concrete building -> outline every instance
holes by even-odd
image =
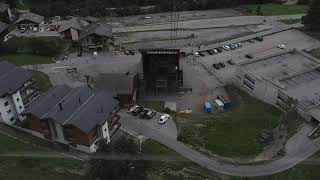
[[[34,82],[32,79],[32,74],[28,71],[24,69],[5,62],[0,62],[0,121],[9,124],[14,124],[18,119],[23,121],[24,117],[19,114],[24,111],[27,104],[31,101],[30,99],[34,98],[37,94],[36,90],[33,86]]]
[[[315,120],[320,122],[320,61],[314,57],[306,53],[294,49],[275,54],[250,61],[241,63],[238,66],[235,73],[235,84],[242,89],[254,96],[285,111],[291,108],[296,108],[300,114],[308,121]]]
[[[119,101],[121,105],[125,106],[134,104],[136,102],[138,94],[139,80],[139,74],[137,73],[131,74],[133,73],[128,72],[126,73],[102,73],[95,77],[94,80],[96,82],[95,87],[111,92],[113,95],[113,97]]]
[[[52,88],[44,95],[33,102],[22,114],[27,116],[26,118],[24,126],[31,130],[32,130],[41,134],[47,139],[53,142],[57,142],[67,146],[84,152],[91,153],[95,152],[97,149],[98,141],[105,138],[107,142],[110,142],[113,135],[120,128],[121,124],[119,121],[120,117],[117,114],[119,102],[113,98],[111,94],[101,91],[98,92],[88,87],[71,88],[65,85],[60,85]]]

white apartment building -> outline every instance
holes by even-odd
[[[25,106],[28,102],[30,97],[33,97],[37,91],[32,87],[33,83],[32,78],[32,73],[20,67],[10,64],[6,62],[0,62],[0,121],[8,124],[12,124],[16,122],[16,120],[21,120],[25,117],[19,115],[25,110]]]

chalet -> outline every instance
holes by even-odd
[[[11,14],[10,6],[7,4],[3,2],[0,2],[0,21],[7,23],[10,23],[13,17],[12,12]]]
[[[32,99],[34,99],[37,94],[36,88],[34,88],[34,82],[32,79],[32,74],[28,71],[20,67],[10,64],[6,62],[0,62],[0,121],[8,124],[12,124],[16,122],[17,119],[22,120],[25,118],[19,114],[25,110],[25,108]]]
[[[87,26],[81,31],[80,40],[81,46],[85,49],[89,50],[92,49],[96,50],[100,50],[105,49],[103,50],[108,50],[110,46],[110,43],[112,43],[112,26],[108,24],[104,23],[94,23]]]
[[[100,19],[90,16],[88,16],[82,19],[84,20],[91,24],[93,23],[97,23],[99,20]]]
[[[35,28],[33,27],[39,28],[41,24],[44,24],[44,17],[40,15],[34,13],[28,12],[26,13],[21,14],[17,21],[15,23],[18,29],[24,28],[28,29]]]
[[[89,23],[80,19],[81,18],[73,17],[72,19],[65,21],[59,22],[60,26],[58,30],[58,33],[60,33],[61,37],[65,39],[65,40],[74,41],[79,41],[81,31],[82,31],[85,26],[89,25]]]
[[[127,105],[131,105],[135,103],[137,98],[139,81],[139,76],[136,72],[136,74],[131,73],[127,72],[129,73],[102,73],[95,77],[94,80],[96,82],[96,87],[99,89],[105,90],[113,93],[113,97],[119,101],[121,105],[125,106]]]
[[[109,93],[102,91],[98,92],[88,87],[71,88],[65,85],[60,85],[52,88],[45,94],[32,103],[22,114],[27,116],[26,120],[27,128],[43,135],[46,139],[66,145],[71,148],[90,153],[92,153],[96,151],[99,139],[106,139],[109,143],[113,134],[119,129],[121,125],[119,122],[120,116],[117,115],[119,101],[113,99]]]
[[[9,33],[8,28],[8,24],[4,23],[0,21],[0,42],[2,42],[7,34]]]

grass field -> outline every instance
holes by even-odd
[[[46,64],[53,63],[53,62],[50,57],[41,56],[26,54],[8,54],[6,55],[0,56],[0,61],[7,61],[16,65],[27,65],[42,64]]]
[[[315,49],[310,52],[311,55],[319,59],[320,59],[320,48],[316,49]]]
[[[46,74],[39,71],[32,71],[33,77],[34,81],[35,79],[36,87],[39,89],[40,93],[45,93],[51,86],[52,88],[52,85],[49,78]]]
[[[258,142],[257,137],[262,130],[271,130],[278,126],[281,113],[279,110],[272,106],[262,102],[250,96],[234,87],[229,86],[226,89],[232,101],[232,107],[229,111],[208,115],[195,115],[191,116],[187,115],[178,115],[176,121],[178,125],[181,128],[178,139],[197,148],[205,149],[212,153],[227,157],[240,158],[251,158],[260,153],[264,146]]]
[[[137,104],[146,108],[154,109],[155,110],[159,112],[163,112],[164,110],[164,102],[162,101],[139,101],[135,104]]]
[[[281,15],[300,14],[306,14],[308,9],[308,6],[302,5],[294,5],[276,4],[266,4],[262,5],[259,6],[261,6],[261,10],[264,16],[265,15],[271,16],[274,15]],[[246,14],[251,15],[256,15],[257,13],[257,9],[258,5],[244,5],[239,7],[239,10]]]
[[[44,179],[49,180],[57,180],[82,179],[81,172],[85,170],[85,166],[82,162],[75,160],[67,159],[51,158],[36,156],[47,152],[43,150],[38,149],[27,144],[24,144],[6,136],[0,135],[0,144],[1,142],[0,151],[0,179],[21,180],[40,180]],[[34,154],[34,157],[24,157],[25,155],[30,153]],[[17,157],[9,157],[4,155],[9,153]]]

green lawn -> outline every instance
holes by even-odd
[[[46,64],[53,63],[52,59],[49,57],[41,56],[26,54],[10,54],[6,55],[0,56],[0,61],[7,61],[14,64],[19,65],[27,65],[42,64]]]
[[[192,145],[196,148],[203,148],[208,150],[212,153],[227,157],[240,158],[251,158],[260,153],[264,146],[258,142],[257,137],[262,130],[271,130],[278,126],[281,113],[279,110],[272,106],[262,102],[250,96],[234,87],[228,86],[226,89],[232,101],[232,108],[228,111],[210,115],[178,115],[176,121],[181,129],[179,135],[179,140]]]
[[[265,5],[261,5],[260,4],[263,15],[273,16],[274,15],[281,15],[300,14],[306,14],[308,9],[308,6],[304,5],[294,5],[276,4],[263,4]],[[256,13],[258,5],[244,5],[239,7],[240,11],[241,11],[246,14],[250,15],[254,15],[258,14]]]
[[[155,110],[159,112],[163,112],[164,110],[164,102],[162,101],[139,101],[135,104],[137,104],[146,108],[154,109]]]
[[[320,48],[316,49],[315,49],[310,52],[311,55],[319,59],[320,59]]]
[[[45,157],[37,157],[38,153],[40,155],[48,152],[17,141],[4,135],[0,135],[0,144],[1,142],[0,151],[0,179],[7,180],[7,179],[14,180],[41,180],[45,179],[50,180],[57,180],[82,179],[81,173],[85,168],[85,164],[79,161],[70,159],[55,158]],[[24,154],[34,153],[34,157],[24,157],[23,158]],[[2,155],[10,153],[17,156],[15,157],[8,157]]]
[[[35,79],[36,87],[39,89],[40,93],[45,93],[51,86],[52,88],[52,85],[49,78],[45,73],[38,71],[32,71],[33,77],[34,81]]]

